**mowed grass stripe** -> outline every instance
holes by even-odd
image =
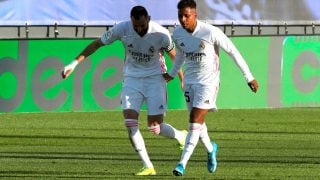
[[[6,113],[0,114],[0,178],[13,179],[129,179],[137,179],[134,175],[142,166],[140,159],[129,143],[127,132],[124,126],[121,112],[77,112],[55,113]],[[243,110],[235,109],[228,110],[224,109],[217,112],[208,114],[206,121],[211,139],[216,141],[219,145],[218,160],[219,164],[217,172],[213,174],[208,173],[206,167],[207,156],[204,146],[199,142],[197,147],[188,164],[184,178],[191,179],[320,179],[320,115],[320,108],[285,108],[283,109],[247,109]],[[176,145],[176,141],[153,135],[147,130],[146,121],[146,113],[142,112],[139,123],[150,156],[158,174],[151,179],[174,179],[172,171],[181,156]],[[164,120],[179,129],[188,129],[188,113],[182,109],[181,111],[169,111]]]

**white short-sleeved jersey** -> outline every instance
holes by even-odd
[[[149,26],[148,31],[143,37],[139,36],[133,28],[131,21],[127,21],[117,24],[102,35],[101,40],[104,44],[109,44],[117,40],[121,40],[125,49],[126,56],[123,69],[124,77],[128,76],[133,77],[144,77],[163,73],[166,71],[166,67],[165,62],[163,56],[164,51],[170,52],[174,48],[174,44],[169,33],[169,31],[160,25],[152,21],[149,22]]]
[[[178,27],[173,33],[173,39],[176,44],[176,48],[177,52],[174,65],[169,73],[169,75],[173,77],[177,75],[178,71],[184,62],[185,63],[184,80],[185,84],[200,84],[209,85],[213,83],[216,85],[219,84],[220,80],[219,53],[219,48],[221,48],[225,51],[231,56],[242,72],[248,83],[254,79],[246,63],[243,58],[228,37],[218,28],[200,21],[197,21],[197,25],[193,33],[190,33],[181,27]]]

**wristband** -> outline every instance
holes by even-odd
[[[74,69],[79,63],[77,60],[73,60],[70,64]]]

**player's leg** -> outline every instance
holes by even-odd
[[[213,148],[212,143],[208,134],[207,125],[206,127],[205,118],[206,114],[210,111],[215,111],[216,109],[216,99],[219,87],[213,86],[209,86],[193,85],[192,88],[186,86],[187,90],[185,95],[187,101],[188,109],[191,109],[190,116],[190,123],[194,122],[195,123],[199,123],[201,124],[200,133],[200,139],[206,148],[208,153],[213,151]],[[190,97],[187,97],[188,94],[190,94]],[[188,102],[188,99],[190,99],[190,102]]]
[[[211,142],[210,137],[209,137],[207,128],[206,123],[203,123],[200,132],[200,139],[202,143],[205,147],[208,153],[208,165],[207,163],[208,171],[211,173],[215,171],[217,166],[216,155],[218,148],[217,144],[213,142]],[[209,100],[206,106],[201,105],[201,107],[209,109],[209,111],[216,111],[216,99],[219,87],[219,85],[217,86],[206,86],[203,91],[202,89],[203,97],[205,97]]]
[[[209,137],[207,128],[206,123],[203,123],[200,130],[200,139],[202,143],[205,147],[206,148],[208,153],[213,151],[212,143],[211,142],[210,137]]]
[[[193,107],[190,113],[189,130],[186,140],[186,144],[183,151],[181,155],[180,161],[178,163],[176,167],[173,171],[174,175],[178,176],[182,176],[184,173],[184,171],[189,160],[199,140],[200,134],[200,132],[202,125],[201,123],[203,123],[201,119],[203,118],[207,111],[202,109],[194,108]]]
[[[198,85],[185,85],[185,93],[186,101],[188,108],[190,112],[189,123],[189,132],[187,138],[185,147],[180,160],[177,166],[174,170],[173,173],[178,176],[182,176],[187,163],[191,156],[198,142],[199,137],[204,144],[209,152],[213,152],[213,146],[208,135],[207,128],[205,122],[205,117],[209,110],[210,109],[215,108],[215,102],[212,97],[211,88],[209,87]],[[209,160],[207,164],[209,165]]]
[[[135,175],[152,175],[156,174],[155,170],[154,170],[152,162],[151,162],[148,154],[146,149],[144,140],[140,132],[138,124],[138,120],[140,108],[143,101],[143,96],[138,92],[137,92],[135,88],[132,88],[132,84],[138,85],[136,86],[139,87],[139,83],[138,81],[137,83],[135,79],[125,79],[124,82],[122,91],[121,96],[121,103],[123,111],[124,121],[126,127],[128,131],[128,133],[129,139],[132,145],[135,150],[139,155],[143,163],[143,168]]]
[[[188,161],[191,156],[193,151],[190,146],[190,141],[196,141],[196,144],[199,138],[199,131],[195,131],[193,130],[197,129],[196,124],[192,125],[189,122],[189,132],[188,132],[185,144],[180,160],[177,165],[173,171],[174,175],[178,176],[182,176],[183,174]],[[191,87],[190,85],[185,85],[184,88],[185,93],[184,94],[187,106],[189,112],[191,111],[194,97],[194,91]]]
[[[132,145],[136,152],[138,152],[139,155],[143,163],[143,166],[146,167],[152,168],[153,166],[148,155],[145,145],[144,140],[140,132],[138,125],[138,113],[133,110],[129,109],[125,110],[123,110],[123,112],[125,120],[125,125],[128,131],[128,133],[129,139]],[[136,116],[132,116],[132,114],[137,114]]]
[[[176,139],[178,142],[178,146],[180,151],[182,151],[183,150],[185,145],[186,139],[188,132],[187,130],[178,130],[171,125],[166,123],[161,123],[160,126],[160,135],[165,137],[172,138]]]
[[[212,173],[216,171],[217,165],[216,154],[218,150],[218,145],[215,143],[213,141],[212,143],[208,134],[207,127],[205,123],[203,123],[200,132],[200,139],[203,144],[207,150],[208,154],[208,158],[207,167],[209,172]]]
[[[163,122],[163,115],[148,115],[148,127],[150,131],[154,134],[160,135],[165,137],[175,139],[178,141],[179,145],[179,149],[182,150],[185,144],[186,137],[187,135],[187,131],[185,130],[178,130],[171,125],[167,123]]]
[[[166,83],[161,75],[158,76],[150,77],[146,83],[149,85],[144,89],[145,91],[144,92],[146,97],[146,101],[148,108],[148,125],[149,129],[152,133],[160,135],[165,137],[172,138],[176,139],[183,148],[185,141],[187,132],[178,130],[171,125],[167,123],[166,124],[163,120],[167,105],[167,96]]]
[[[198,141],[199,140],[202,126],[202,123],[204,123],[204,118],[207,111],[206,109],[192,108],[191,112],[190,113],[189,128],[189,132],[186,141],[186,145],[181,156],[180,163],[185,167],[192,154],[194,150],[197,145]]]

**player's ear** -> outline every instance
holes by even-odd
[[[147,22],[149,23],[151,19],[151,16],[148,15],[147,18]]]

